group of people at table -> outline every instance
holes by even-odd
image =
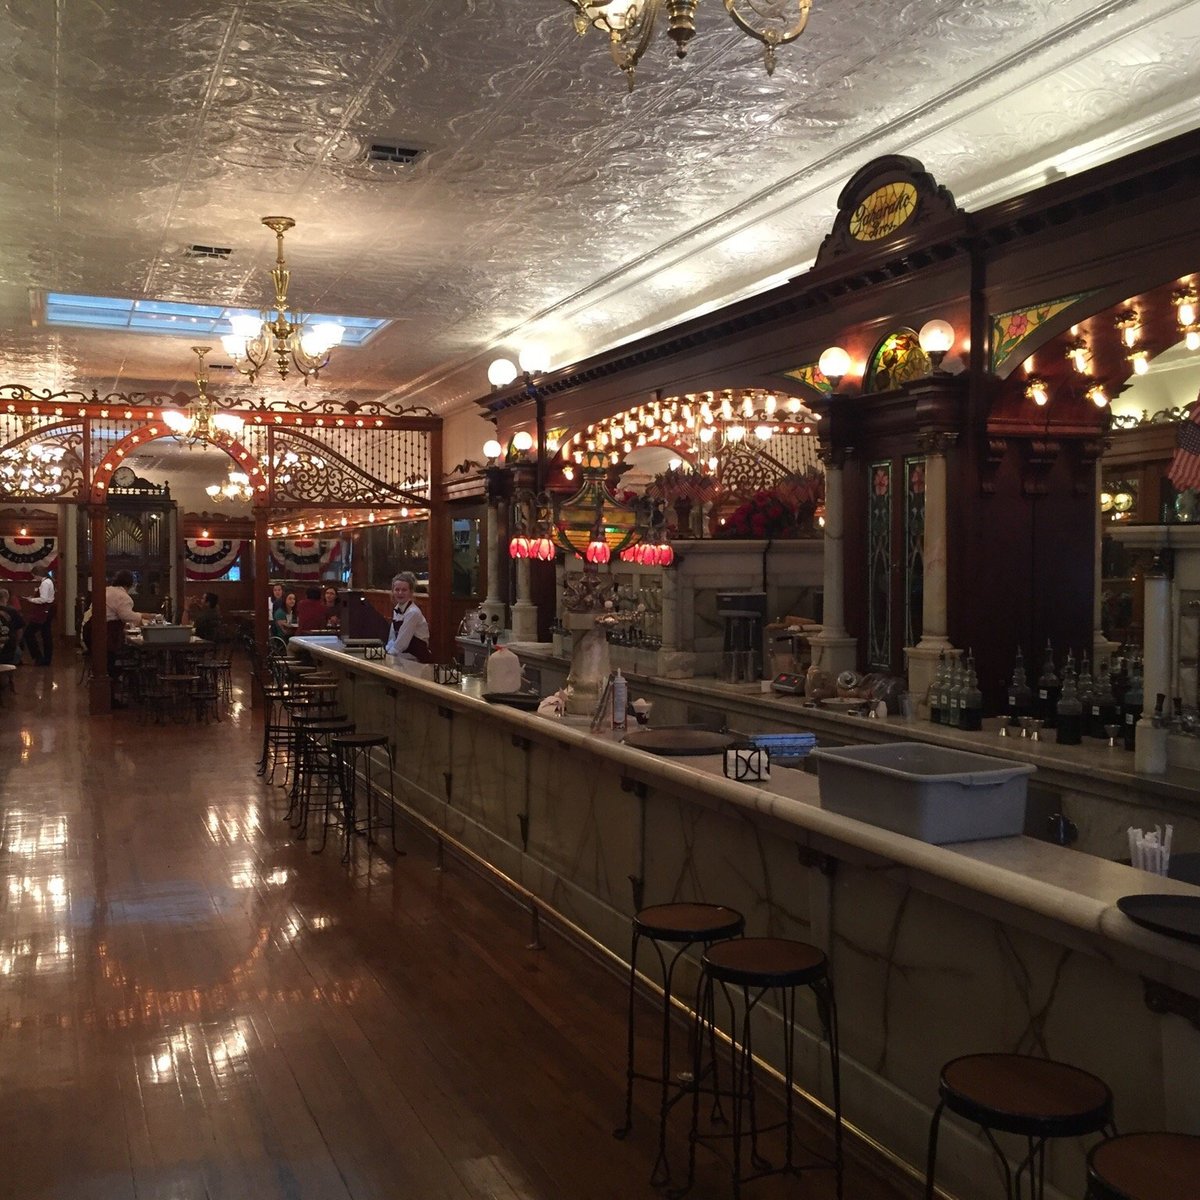
[[[338,630],[339,623],[335,608],[337,592],[333,586],[309,586],[303,598],[298,600],[295,591],[285,591],[284,584],[276,583],[272,587],[269,603],[272,636],[286,640],[296,634]]]

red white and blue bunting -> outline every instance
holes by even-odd
[[[184,556],[185,572],[187,580],[208,580],[224,576],[237,561],[246,543],[242,540],[200,538],[184,540]]]
[[[57,539],[25,536],[0,537],[0,577],[11,579],[30,579],[32,568],[39,565],[52,570],[57,560]]]
[[[297,538],[293,539],[278,539],[270,542],[270,553],[274,574],[280,574],[287,578],[320,578],[324,570],[339,562],[341,557],[341,541],[337,539],[330,540]]]

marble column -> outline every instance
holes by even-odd
[[[845,628],[844,597],[844,476],[841,455],[824,450],[821,455],[825,463],[825,517],[823,547],[823,631],[811,639],[814,664],[836,675],[847,670],[854,670],[857,664],[857,640],[849,635]]]
[[[948,433],[933,433],[922,436],[921,447],[925,454],[924,477],[925,493],[923,547],[922,638],[915,647],[906,648],[909,690],[921,707],[926,704],[929,687],[935,676],[939,656],[956,654],[948,635],[947,572],[947,526],[948,492],[946,451],[955,443],[956,435]]]
[[[532,602],[531,587],[531,562],[527,559],[518,559],[516,567],[516,598],[512,608],[512,618],[511,629],[514,640],[520,642],[536,642],[538,638],[537,628],[538,622],[538,613],[536,605]]]
[[[1109,661],[1119,648],[1119,643],[1111,641],[1104,636],[1102,625],[1103,536],[1105,524],[1099,503],[1099,494],[1102,489],[1103,477],[1101,464],[1098,459],[1095,466],[1093,496],[1095,561],[1094,567],[1092,664],[1094,673],[1098,672],[1100,664]]]
[[[506,557],[502,554],[499,509],[497,504],[488,502],[485,534],[486,544],[487,593],[481,607],[490,624],[497,621],[502,627],[506,621],[505,605],[501,598],[500,587],[501,573],[506,564]]]

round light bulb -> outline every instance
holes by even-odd
[[[548,350],[539,343],[532,343],[522,348],[519,354],[518,359],[520,370],[531,375],[544,373],[549,370],[550,362],[550,356]]]
[[[502,454],[502,447],[499,441],[495,439],[490,439],[483,444],[483,453],[487,459],[496,459]]]
[[[510,384],[516,379],[518,372],[516,365],[506,358],[495,359],[488,367],[488,375],[489,383],[494,387],[504,387]]]
[[[928,354],[937,353],[944,354],[950,350],[954,343],[955,338],[953,326],[949,322],[939,319],[934,319],[927,322],[921,327],[918,337],[921,349]]]
[[[739,442],[745,437],[746,431],[744,427],[740,425],[733,425],[728,428],[726,432],[727,439],[731,442]]]
[[[823,351],[818,361],[818,368],[825,377],[836,384],[850,371],[851,361],[849,354],[840,346],[832,346]]]
[[[528,431],[522,430],[513,435],[512,445],[515,450],[520,453],[525,453],[532,449],[534,442],[532,435]]]
[[[758,440],[764,442],[770,439],[774,432],[772,427],[764,424],[756,427],[755,431],[755,435]]]

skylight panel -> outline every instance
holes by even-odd
[[[201,336],[217,339],[231,330],[230,317],[234,315],[262,316],[260,310],[232,306],[204,305],[171,301],[143,300],[52,292],[47,294],[45,304],[45,321],[49,325],[110,330],[123,328],[131,332],[163,334],[194,339]],[[340,325],[345,331],[341,346],[360,346],[366,344],[375,333],[389,325],[390,320],[332,314],[306,314],[306,326],[328,321]]]

